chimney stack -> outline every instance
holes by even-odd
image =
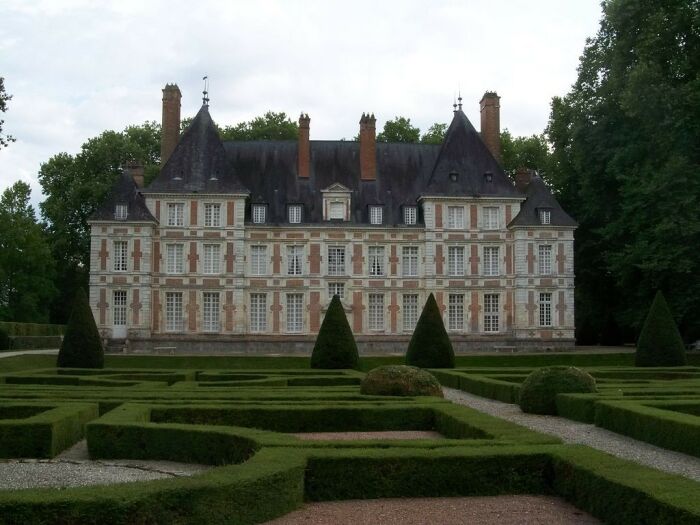
[[[515,176],[515,181],[516,187],[521,193],[525,193],[531,181],[532,177],[531,170],[525,167],[521,167],[517,169]]]
[[[486,91],[480,102],[481,126],[481,138],[500,165],[501,162],[500,117],[500,98],[496,92],[492,92]]]
[[[163,90],[162,107],[161,151],[161,165],[163,167],[174,150],[179,140],[180,130],[180,121],[181,93],[177,84],[167,84]]]
[[[298,152],[298,176],[301,178],[309,178],[310,174],[310,120],[309,115],[302,112],[299,118]]]
[[[376,128],[375,130],[376,120],[374,114],[363,114],[360,121],[360,170],[361,180],[371,181],[376,180]]]
[[[129,161],[126,165],[126,169],[127,173],[131,176],[134,182],[138,188],[143,188],[144,184],[144,165],[136,161]]]

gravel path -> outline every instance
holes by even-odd
[[[42,459],[22,459],[0,460],[0,488],[5,489],[18,489],[44,487],[70,487],[144,481],[194,475],[210,469],[209,465],[188,464],[165,461],[125,460],[89,460],[86,441],[81,441],[55,458],[50,460]]]
[[[665,449],[589,424],[578,422],[561,417],[536,415],[523,413],[518,406],[477,396],[455,389],[443,388],[445,399],[512,422],[536,431],[559,437],[566,443],[583,444],[610,454],[667,472],[681,475],[700,482],[700,458]]]
[[[431,439],[444,439],[443,435],[434,431],[376,431],[372,432],[325,432],[303,433],[293,433],[292,435],[303,440],[333,440],[342,441],[365,440],[408,440]]]
[[[535,524],[582,525],[600,524],[598,520],[558,498],[543,496],[496,496],[492,497],[424,498],[353,500],[304,504],[302,508],[267,523],[267,525],[362,525],[367,524],[396,525],[422,525],[429,524],[452,525],[531,525]]]

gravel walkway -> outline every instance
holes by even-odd
[[[431,439],[444,439],[443,435],[434,431],[376,431],[372,432],[326,432],[304,433],[293,433],[292,435],[303,440],[333,440],[342,441],[365,440],[408,440]]]
[[[353,500],[304,504],[303,508],[266,523],[269,525],[362,525],[369,524],[392,525],[424,525],[429,524],[452,525],[532,525],[536,524],[549,525],[587,525],[600,524],[598,520],[558,498],[543,496],[497,496],[493,497],[424,498]]]
[[[518,406],[480,397],[455,389],[443,388],[445,399],[509,421],[539,432],[559,437],[566,443],[583,444],[610,454],[667,472],[681,475],[700,482],[700,458],[665,449],[589,424],[573,421],[562,417],[527,414],[523,413]]]
[[[18,489],[44,487],[71,487],[91,485],[99,485],[152,480],[194,475],[213,468],[207,465],[188,464],[165,461],[125,460],[89,460],[86,441],[82,441],[53,459],[22,459],[0,460],[0,488],[5,489]]]

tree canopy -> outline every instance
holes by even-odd
[[[387,120],[384,125],[383,129],[376,137],[377,142],[418,143],[420,138],[420,129],[411,124],[410,118],[396,116],[393,120]]]
[[[527,168],[537,170],[542,176],[547,177],[549,170],[550,158],[551,156],[546,136],[543,134],[534,134],[530,136],[513,136],[508,129],[504,129],[501,133],[502,159],[502,166],[505,172],[512,175],[516,172],[518,168]]]
[[[5,113],[7,110],[7,102],[12,99],[12,96],[7,94],[5,90],[4,81],[4,77],[0,77],[0,113]],[[4,120],[0,118],[0,148],[6,147],[9,143],[15,141],[15,138],[8,134],[3,135],[3,130]]]

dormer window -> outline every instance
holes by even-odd
[[[548,225],[551,224],[551,212],[550,210],[540,209],[539,211],[539,215],[540,223],[544,225]]]
[[[344,220],[345,216],[345,205],[343,202],[339,202],[331,202],[329,208],[329,219],[334,220]]]
[[[369,207],[370,217],[370,224],[375,225],[381,225],[383,222],[383,206],[374,205]]]
[[[267,206],[264,204],[252,204],[252,222],[255,224],[264,224],[266,221],[266,216]]]
[[[404,210],[404,224],[409,225],[413,225],[417,224],[417,206],[405,206],[403,212]]]
[[[115,219],[118,220],[126,220],[128,215],[128,205],[126,204],[117,204],[115,207]]]
[[[324,220],[338,220],[345,221],[350,220],[349,213],[351,202],[351,190],[339,183],[335,183],[321,191],[323,198],[323,210]]]
[[[455,171],[451,171],[449,174],[450,181],[455,182],[457,181],[458,177],[458,173]]]
[[[493,180],[493,173],[489,171],[486,171],[484,175],[485,180],[487,183],[491,183]]]
[[[298,224],[302,222],[302,204],[290,204],[287,209],[288,211],[288,222],[291,224]]]

